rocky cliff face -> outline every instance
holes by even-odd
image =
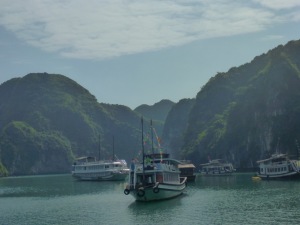
[[[181,147],[183,144],[183,135],[188,126],[188,120],[190,112],[195,103],[195,99],[181,99],[177,104],[173,106],[169,113],[164,125],[164,128],[162,136],[162,144],[164,149],[165,149],[172,154],[172,157],[179,158],[181,158],[180,151]]]
[[[257,160],[277,151],[293,155],[297,155],[297,149],[295,144],[296,140],[300,140],[300,101],[300,41],[291,41],[287,45],[278,47],[261,56],[255,58],[252,62],[239,67],[230,69],[227,73],[219,73],[206,84],[197,95],[196,102],[190,114],[189,118],[188,127],[185,133],[181,154],[193,159],[200,163],[207,161],[207,157],[214,158],[224,158],[234,162],[237,167],[252,167]]]

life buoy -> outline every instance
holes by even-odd
[[[137,193],[138,198],[139,197],[143,197],[145,195],[145,191],[143,190],[138,190]]]
[[[153,192],[156,193],[160,192],[159,191],[159,189],[160,188],[157,187],[153,188]]]
[[[124,192],[125,195],[127,195],[131,192],[130,191],[129,189],[125,189]]]

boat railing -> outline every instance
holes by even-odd
[[[187,177],[180,177],[180,183],[182,184],[187,182]]]
[[[158,170],[156,171],[165,170],[174,171],[179,170],[172,164],[157,163],[153,163],[155,164],[145,165],[144,168],[145,171],[150,170]],[[143,165],[141,164],[137,164],[139,165],[135,165],[135,171],[138,172],[139,172],[143,170]]]
[[[73,165],[85,165],[100,164],[105,164],[105,163],[109,164],[113,164],[114,162],[118,162],[115,164],[120,164],[124,165],[123,164],[123,162],[119,160],[118,161],[106,160],[101,160],[99,161],[75,161]],[[125,165],[127,165],[127,163],[124,164]]]

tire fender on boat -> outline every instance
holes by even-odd
[[[143,197],[145,195],[145,191],[140,189],[140,190],[137,191],[137,196],[139,197]]]
[[[125,189],[124,192],[125,195],[127,195],[131,192],[130,191],[129,189]]]
[[[159,188],[158,187],[154,187],[153,190],[154,193],[158,193],[159,192]]]

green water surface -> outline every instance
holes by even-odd
[[[83,182],[73,180],[70,174],[64,175],[32,176],[0,178],[0,224],[6,225],[15,224],[44,225],[53,224],[81,224],[128,225],[136,224],[181,225],[185,224],[190,225],[195,224],[206,225],[225,224],[232,225],[251,224],[264,225],[287,224],[300,224],[300,181],[251,181],[252,174],[237,174],[227,177],[203,177],[199,175],[194,183],[189,183],[185,193],[180,197],[165,201],[145,203],[135,202],[132,196],[123,194],[125,182]]]

